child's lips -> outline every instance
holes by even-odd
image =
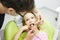
[[[27,29],[26,32],[28,32],[32,29]],[[35,31],[34,30],[30,33],[34,33]]]
[[[27,29],[26,32],[30,31],[30,29]]]
[[[30,27],[25,31],[27,32],[31,30],[31,26],[32,27],[36,24],[32,23],[31,22]]]
[[[30,28],[27,29],[22,32],[27,32],[31,30]]]
[[[32,24],[30,24],[31,27],[35,25],[33,22]]]

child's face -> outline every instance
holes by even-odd
[[[24,17],[25,23],[28,25],[34,24],[36,21],[36,17],[31,13],[27,13]]]

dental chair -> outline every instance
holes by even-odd
[[[48,34],[48,36],[49,40],[56,40],[58,35],[59,30],[56,28],[56,25],[58,14],[57,12],[48,8],[44,7],[40,8],[40,10],[42,14],[42,15],[44,18],[45,23],[44,24],[42,27],[43,28],[45,28],[45,30]],[[11,22],[8,22],[4,30],[0,30],[0,33],[1,37],[0,35],[1,40],[5,40],[3,39],[8,40],[13,40],[13,36],[15,35],[18,30],[17,24],[13,21],[9,21]],[[22,33],[21,38],[19,38],[19,40],[23,40],[24,36],[25,38],[26,33],[24,33],[26,32]]]
[[[54,28],[55,30],[54,37],[53,35],[53,40],[57,40],[58,35],[59,33],[59,29],[57,27],[58,23],[57,25],[59,14],[57,11],[50,9],[46,7],[42,7],[41,9],[40,7],[40,10],[45,19],[47,19],[49,22],[50,20],[50,22]]]

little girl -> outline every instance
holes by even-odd
[[[35,34],[34,35],[32,39],[33,40],[48,40],[48,36],[46,32],[39,31],[41,30],[40,26],[41,28],[41,25],[35,24],[38,19],[37,18],[35,14],[31,13],[26,13],[23,18],[23,25],[25,25],[21,28],[20,29],[17,33],[14,38],[14,40],[18,40],[22,32],[24,32],[24,31],[28,33],[30,30],[34,30],[31,32]],[[29,36],[29,38],[30,38],[30,37]],[[25,39],[25,38],[24,37],[24,39]]]

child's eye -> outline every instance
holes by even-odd
[[[33,17],[30,18],[33,19]]]
[[[27,22],[29,19],[26,19]]]

